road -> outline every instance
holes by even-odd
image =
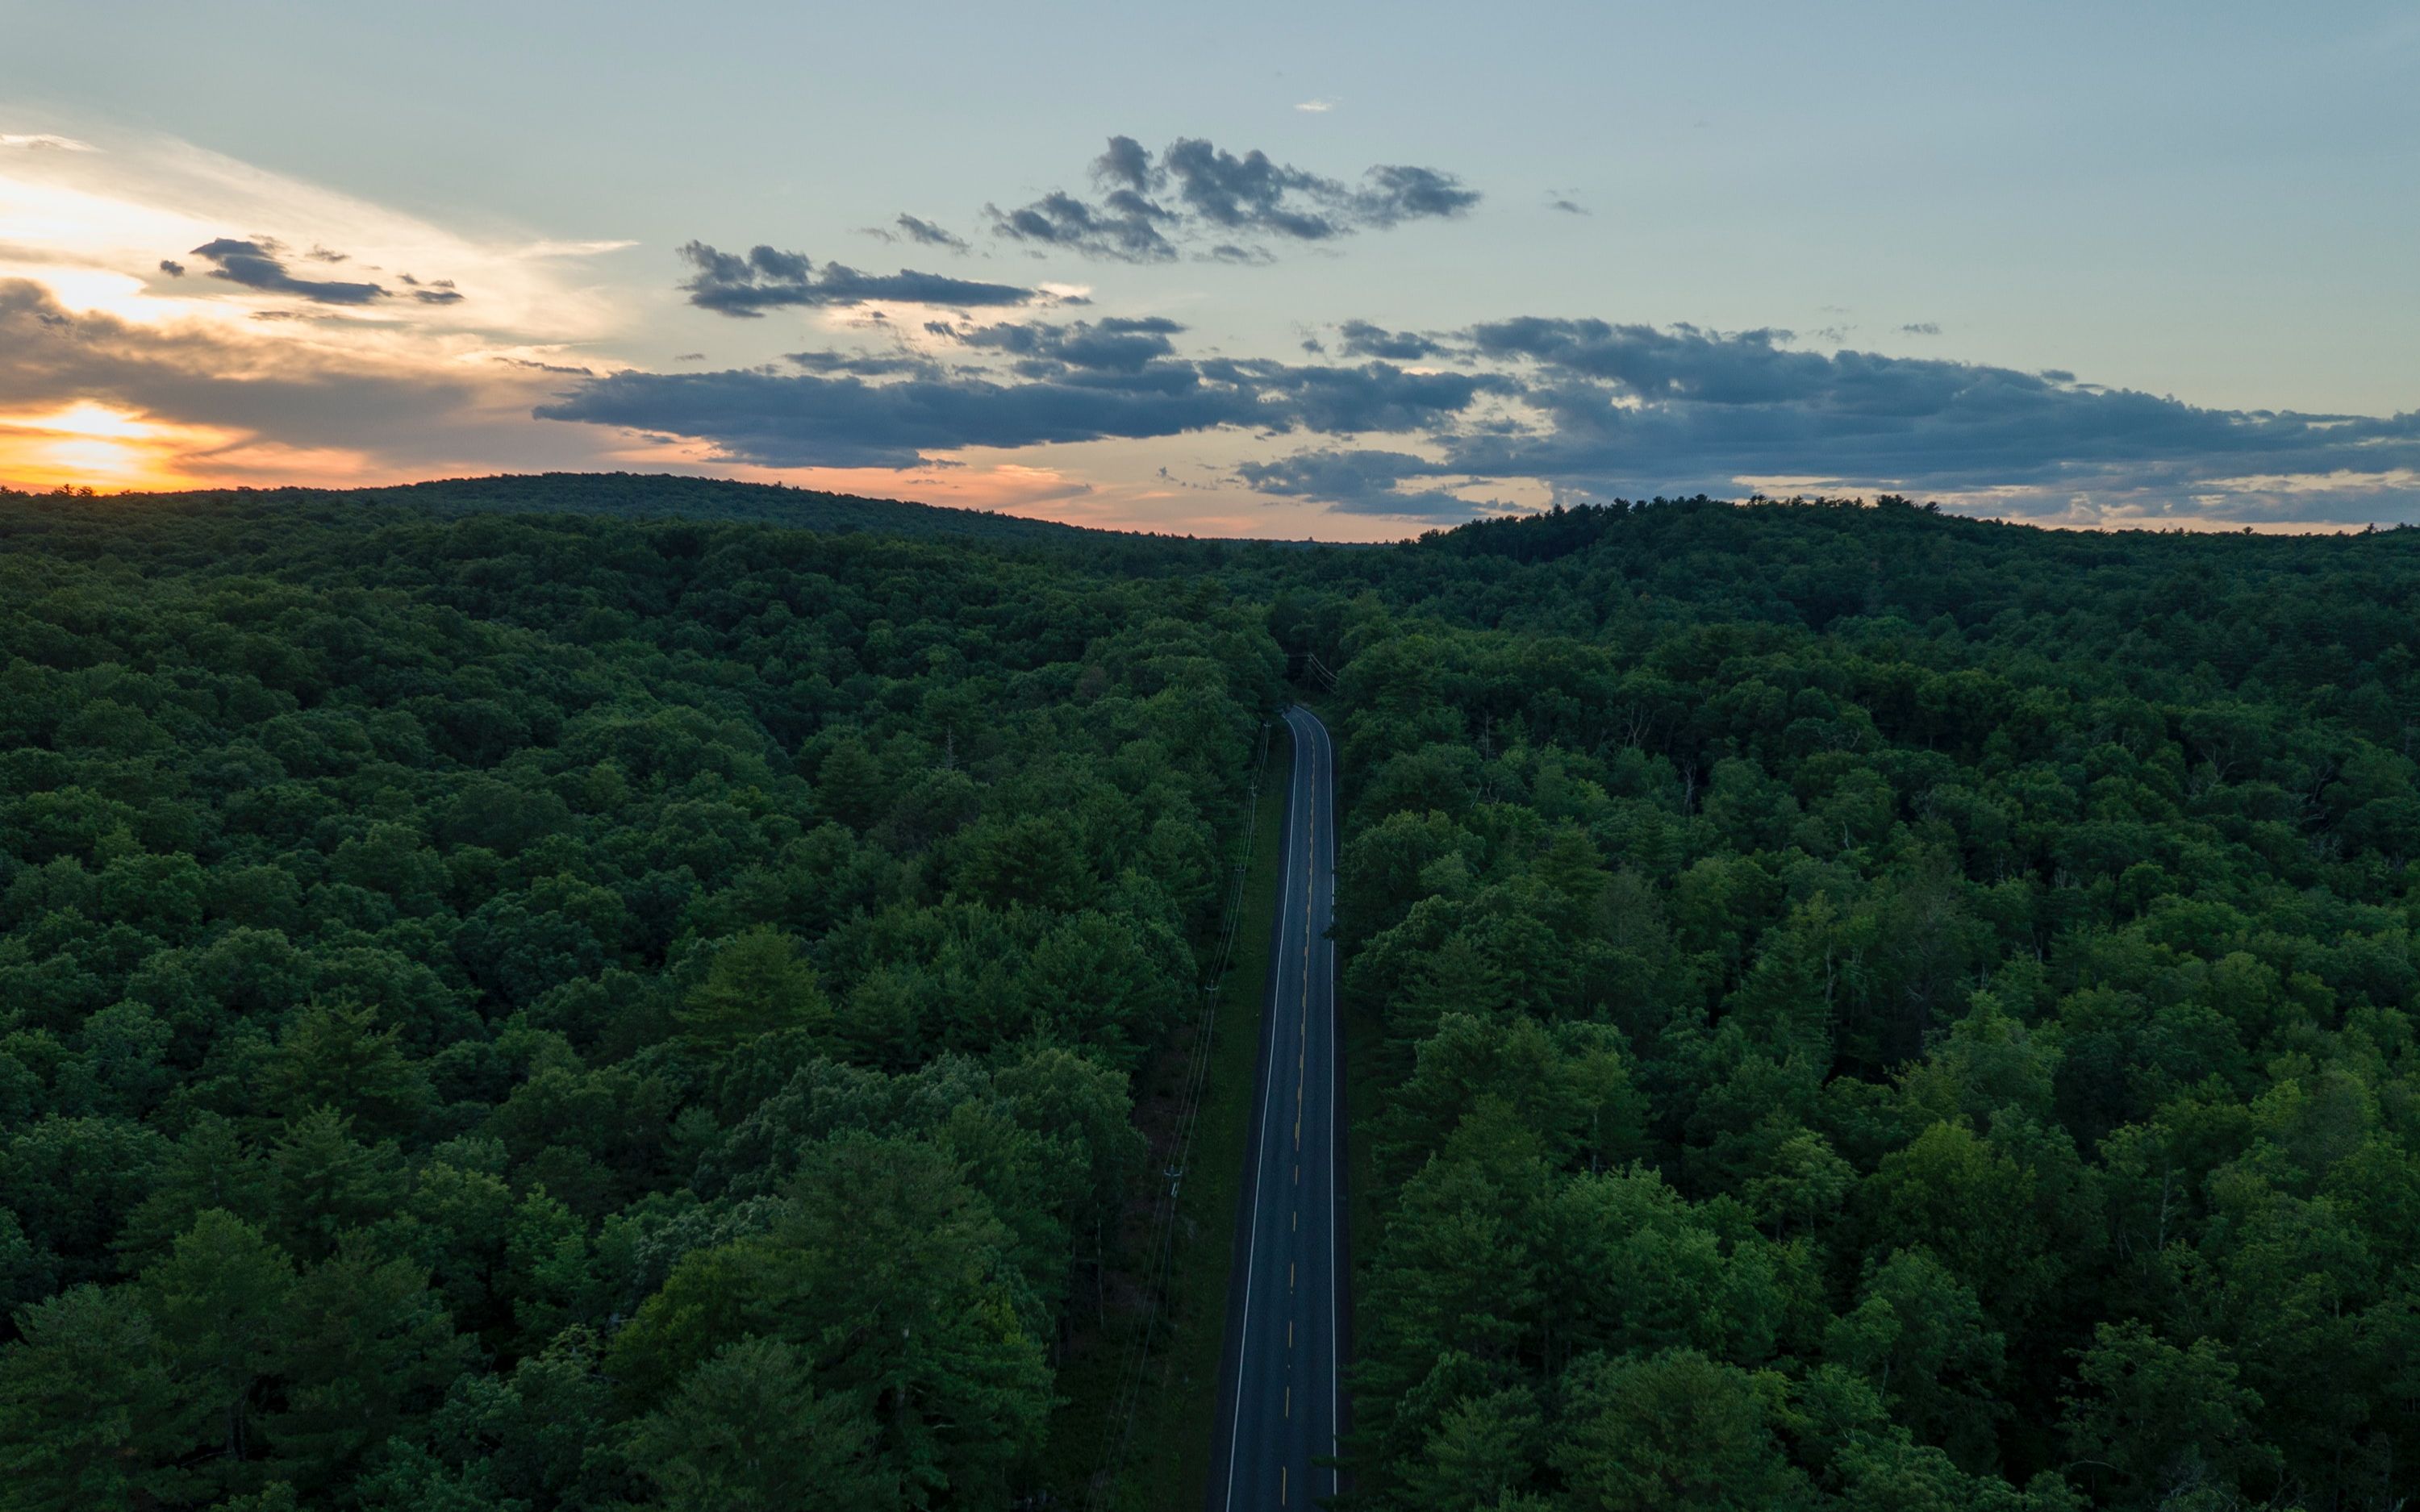
[[[1340,1061],[1336,1018],[1334,943],[1326,937],[1332,913],[1335,846],[1333,745],[1318,717],[1297,706],[1285,715],[1294,738],[1280,897],[1259,1063],[1259,1084],[1230,1297],[1209,1499],[1211,1512],[1311,1507],[1339,1490],[1337,1472],[1313,1461],[1336,1455],[1344,1408],[1338,1369],[1347,1324]]]

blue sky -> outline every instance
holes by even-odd
[[[2042,521],[2305,528],[2420,516],[2420,14],[2406,7],[1799,5],[1229,8],[441,4],[389,10],[255,3],[87,8],[0,4],[0,480],[349,482],[541,467],[656,467],[809,483],[1153,529],[1366,537],[1613,492],[1903,491]],[[1102,216],[1122,186],[1149,205],[1156,259],[1101,238],[1017,236],[1016,213],[1063,191]],[[1094,169],[1114,136],[1144,154],[1132,180]],[[1020,291],[1016,303],[960,303],[975,286]],[[902,214],[964,244],[915,239]],[[1220,195],[1277,183],[1266,205]]]

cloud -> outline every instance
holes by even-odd
[[[1342,351],[1348,356],[1372,357],[1398,361],[1419,361],[1437,355],[1445,349],[1439,344],[1419,333],[1388,331],[1365,320],[1350,319],[1339,326]]]
[[[1032,244],[1053,247],[1087,255],[1140,263],[1172,260],[1179,253],[1176,244],[1160,229],[1163,224],[1173,225],[1178,217],[1135,190],[1114,190],[1103,204],[1097,206],[1058,190],[1022,208],[1007,211],[986,206],[995,235]]]
[[[1368,170],[1368,187],[1355,195],[1354,209],[1364,224],[1389,228],[1406,220],[1456,217],[1475,207],[1481,198],[1478,192],[1466,189],[1456,177],[1431,168],[1409,165],[1380,165]]]
[[[387,298],[388,290],[374,283],[310,280],[295,277],[287,270],[279,244],[269,239],[240,239],[221,237],[192,249],[190,255],[216,264],[209,276],[264,292],[294,295],[318,303],[335,305],[364,305]]]
[[[774,467],[875,467],[904,470],[920,466],[925,453],[1124,438],[1159,437],[1252,422],[1250,398],[1193,382],[1162,389],[1112,390],[1049,380],[1005,383],[990,379],[918,378],[876,385],[856,376],[779,375],[744,370],[705,374],[621,373],[580,386],[535,411],[538,418],[584,422],[706,440],[727,459]]]
[[[1133,137],[1113,136],[1090,171],[1098,198],[1088,199],[1061,189],[1011,210],[986,206],[994,233],[1007,239],[1094,256],[1139,263],[1171,260],[1195,243],[1209,243],[1202,255],[1218,261],[1267,261],[1270,243],[1326,243],[1363,230],[1390,228],[1411,220],[1459,217],[1481,198],[1452,175],[1422,165],[1381,164],[1369,169],[1356,185],[1276,162],[1258,149],[1236,155],[1202,138],[1179,138],[1155,156]]]
[[[1319,98],[1296,103],[1294,108],[1298,112],[1310,114],[1324,114],[1331,112],[1337,108],[1337,101],[1323,98]]]
[[[2168,398],[1985,364],[1796,347],[1790,333],[1524,316],[1441,333],[1397,332],[1357,319],[1337,327],[1342,362],[1184,356],[1179,323],[1160,317],[927,323],[922,335],[944,345],[886,354],[803,353],[792,370],[679,375],[620,374],[575,386],[536,412],[547,418],[689,437],[732,461],[768,466],[911,468],[954,452],[1116,439],[1148,440],[1220,431],[1254,446],[1286,437],[1336,438],[1341,443],[1243,457],[1232,476],[1266,496],[1319,501],[1346,514],[1438,519],[1508,507],[1462,497],[1480,488],[1569,499],[1795,490],[1926,493],[1980,512],[2078,521],[2076,498],[2095,499],[2096,518],[2341,519],[2420,506],[2420,415],[2375,418],[2209,409]],[[1453,371],[1416,371],[1400,363],[1437,359]]]
[[[794,354],[798,374],[757,369],[699,374],[621,373],[573,387],[535,411],[538,417],[680,436],[708,443],[725,459],[773,467],[918,467],[929,454],[1119,439],[1140,440],[1222,429],[1256,434],[1392,432],[1439,424],[1496,387],[1496,380],[1468,374],[1416,374],[1385,363],[1348,366],[1172,355],[1176,322],[1152,316],[1057,324],[1022,321],[973,328],[934,321],[926,332],[975,356],[998,356],[1003,369],[952,370],[914,355]]]
[[[1185,331],[1182,325],[1163,317],[1129,318],[1109,317],[1069,324],[1003,323],[963,330],[948,325],[928,326],[928,330],[971,347],[1001,350],[1020,359],[1016,369],[1027,376],[1048,376],[1075,369],[1139,374],[1149,363],[1173,355],[1172,336]]]
[[[1899,328],[1901,334],[1916,336],[1932,336],[1941,334],[1941,327],[1936,323],[1929,321],[1904,324]]]
[[[188,270],[184,265],[172,259],[163,259],[159,260],[158,270],[171,278],[182,278]]]
[[[837,263],[826,263],[818,270],[805,255],[759,244],[742,257],[694,239],[679,249],[679,255],[696,272],[680,285],[694,305],[734,317],[754,318],[769,308],[845,306],[879,301],[965,308],[1025,304],[1040,297],[1033,289],[909,270],[890,274],[868,274]]]
[[[49,150],[75,152],[95,152],[97,148],[80,140],[54,133],[28,133],[21,134],[0,133],[0,149],[16,148],[37,151]]]
[[[1366,449],[1319,449],[1264,462],[1249,462],[1236,469],[1237,479],[1261,493],[1278,497],[1315,500],[1341,513],[1393,517],[1464,520],[1481,511],[1477,504],[1441,489],[1398,487],[1406,480],[1438,478],[1444,471],[1431,460],[1404,452]]]
[[[1588,208],[1568,197],[1555,196],[1547,201],[1549,208],[1567,214],[1585,217],[1593,214]]]
[[[1956,494],[2014,490],[2034,504],[2086,489],[2184,497],[2196,484],[2249,472],[2370,474],[2420,462],[2420,413],[2377,418],[2211,409],[2160,396],[1983,364],[1847,351],[1825,354],[1791,349],[1786,332],[1728,332],[1530,317],[1480,325],[1462,334],[1474,355],[1506,364],[1535,424],[1439,438],[1446,462],[1455,474],[1540,480],[1560,489],[1603,495],[1736,489],[1743,482],[1768,477],[1819,478],[1859,488]]]
[[[0,279],[0,348],[10,355],[0,366],[0,410],[84,404],[189,432],[215,434],[220,445],[185,462],[240,477],[266,453],[310,453],[323,473],[341,452],[349,466],[367,456],[384,456],[408,470],[412,458],[432,459],[461,440],[462,415],[487,402],[473,371],[426,366],[374,353],[350,353],[311,340],[257,336],[198,321],[154,327],[99,312],[70,311],[43,286],[26,279]]]
[[[939,225],[912,215],[904,213],[895,218],[898,235],[920,245],[932,246],[961,253],[969,251],[969,244],[965,239]]]

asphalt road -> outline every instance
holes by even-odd
[[[1337,1472],[1313,1461],[1335,1455],[1344,1408],[1338,1369],[1347,1323],[1340,1062],[1335,1006],[1335,952],[1329,938],[1335,855],[1333,746],[1324,725],[1305,709],[1287,712],[1295,748],[1285,834],[1283,875],[1259,1064],[1259,1086],[1231,1290],[1208,1505],[1215,1512],[1310,1507],[1339,1490]]]

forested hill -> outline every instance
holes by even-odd
[[[1931,633],[1943,626],[2056,656],[2064,647],[2101,653],[2131,637],[2162,642],[2161,658],[2207,656],[2225,673],[2242,656],[2278,651],[2277,630],[2319,646],[2339,643],[2364,660],[2409,632],[2405,605],[2420,574],[2420,531],[2326,536],[2054,531],[1954,517],[1901,501],[1733,503],[1700,499],[1567,509],[1429,532],[1404,548],[1313,563],[1342,588],[1357,576],[1381,585],[1389,603],[1465,625],[1585,635],[1639,637],[1680,623],[1742,623],[1826,629],[1844,620],[1895,618]],[[2195,648],[2172,642],[2186,624],[2217,640]]]
[[[1099,533],[1055,522],[988,512],[792,487],[665,474],[551,473],[440,481],[354,494],[365,502],[417,505],[447,513],[582,514],[626,519],[676,517],[724,519],[833,532],[859,531],[910,537],[948,536],[1003,542],[1069,541]]]
[[[1355,1463],[1365,1505],[1385,1507],[2391,1508],[2420,1491],[2420,1053],[2415,1052],[2420,839],[2420,535],[2393,532],[2339,539],[2061,534],[1945,518],[1917,508],[1680,502],[1472,527],[1359,562],[1307,561],[1273,601],[1280,641],[1342,671],[1334,701],[1345,816],[1337,916],[1348,1009],[1363,1022],[1382,1221],[1358,1232]]]
[[[145,511],[279,512],[331,518],[354,510],[400,514],[574,514],[621,519],[690,518],[751,522],[831,533],[864,532],[905,537],[949,537],[1004,543],[1100,544],[1112,533],[1001,514],[768,485],[666,474],[617,473],[549,473],[442,480],[397,486],[348,489],[276,488],[171,492],[132,496]]]

